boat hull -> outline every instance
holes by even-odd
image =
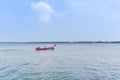
[[[53,49],[57,46],[55,44],[54,46],[41,48],[39,47],[35,48],[36,51],[45,50],[55,50]]]

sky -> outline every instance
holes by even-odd
[[[28,42],[32,42],[36,41],[40,42],[47,41],[119,41],[120,39],[120,0],[0,0],[0,42]]]

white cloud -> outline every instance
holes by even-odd
[[[37,12],[39,16],[40,20],[40,21],[45,22],[50,22],[51,20],[51,15],[53,12],[53,10],[51,6],[49,6],[51,5],[47,3],[42,1],[38,1],[40,2],[34,2],[31,4],[32,8],[34,8]]]

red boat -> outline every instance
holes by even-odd
[[[54,46],[48,47],[41,48],[39,47],[35,48],[36,51],[45,50],[54,50],[54,49],[56,46],[56,44],[52,45]]]

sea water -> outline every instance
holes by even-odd
[[[45,44],[37,43],[0,43],[0,80],[120,80],[120,44],[107,44],[103,43],[83,44],[66,44],[60,43],[62,44],[57,44],[57,46],[54,50],[42,51],[35,51],[35,47],[41,46],[39,47],[44,47],[44,45],[48,46],[52,46],[54,44],[43,43]]]

